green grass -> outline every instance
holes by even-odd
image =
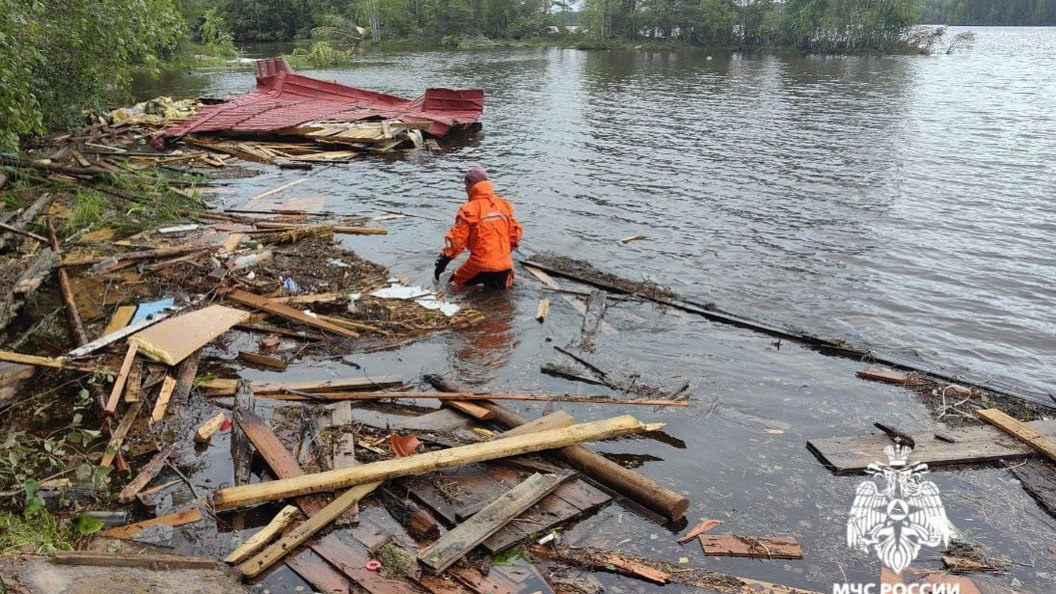
[[[40,510],[28,517],[10,512],[0,512],[0,554],[13,552],[32,546],[32,552],[39,554],[49,554],[59,550],[68,551],[76,548],[79,537],[71,524],[59,521],[46,510]]]

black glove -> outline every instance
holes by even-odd
[[[452,259],[443,254],[439,255],[434,262],[435,267],[434,270],[434,280],[438,281],[440,279],[440,275],[444,272]]]

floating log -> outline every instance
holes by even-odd
[[[433,516],[413,502],[407,499],[399,497],[387,488],[380,488],[376,494],[386,509],[407,531],[412,538],[419,541],[436,539],[440,536],[439,526]]]
[[[575,424],[575,420],[570,414],[565,411],[558,411],[533,420],[499,434],[495,439],[502,439],[539,431],[546,430],[563,428]]]
[[[266,483],[227,488],[216,491],[214,498],[216,509],[225,510],[297,495],[327,491],[403,476],[415,475],[455,466],[573,445],[586,441],[601,440],[660,429],[664,424],[645,424],[628,415],[594,422],[577,424],[566,428],[534,433],[503,440],[473,444],[391,460],[381,461],[345,469],[334,470]]]
[[[526,480],[496,499],[469,519],[445,534],[437,541],[420,551],[418,555],[418,561],[438,572],[444,571],[501,528],[555,489],[572,474],[554,475],[533,474]]]
[[[666,488],[636,472],[620,465],[580,446],[571,446],[560,450],[560,455],[593,479],[626,496],[632,500],[672,520],[682,519],[689,506],[689,499]],[[501,405],[489,402],[480,404],[495,414],[495,421],[512,428],[527,424],[528,420]],[[459,391],[455,385],[437,376],[426,376],[426,380],[440,391]]]

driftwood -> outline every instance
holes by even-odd
[[[560,395],[516,393],[422,392],[372,391],[362,392],[314,392],[310,393],[280,392],[262,394],[261,397],[275,400],[306,401],[326,400],[341,401],[401,399],[414,400],[424,399],[474,401],[505,400],[514,401],[605,404],[651,406],[667,406],[686,407],[689,403],[684,400],[656,399],[622,399],[599,395],[584,395],[580,396],[567,394]]]
[[[591,293],[587,301],[587,308],[585,312],[581,330],[580,344],[580,348],[587,350],[593,350],[594,336],[603,318],[606,308],[606,292],[594,289]]]

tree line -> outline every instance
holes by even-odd
[[[1049,26],[1056,25],[1056,0],[926,0],[922,9],[921,23],[956,25],[972,25]]]

